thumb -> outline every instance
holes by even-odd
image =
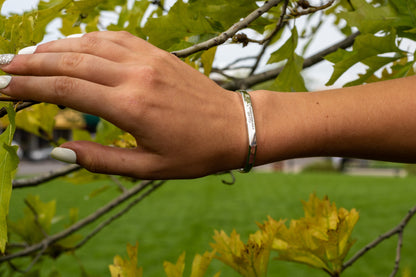
[[[99,173],[129,176],[142,179],[154,179],[150,175],[152,165],[157,164],[155,161],[156,155],[145,152],[138,149],[129,149],[106,146],[96,143],[88,141],[74,141],[72,142],[67,142],[52,150],[51,155],[52,158],[68,163],[77,163],[89,171]]]

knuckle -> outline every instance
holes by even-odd
[[[82,50],[88,53],[93,52],[100,48],[102,41],[101,39],[97,37],[97,34],[91,33],[88,34],[83,36],[80,41],[80,46]]]
[[[82,54],[78,53],[66,53],[62,55],[60,63],[60,66],[62,70],[66,71],[69,69],[74,70],[74,68],[78,68],[83,62],[84,61],[84,57]]]
[[[122,39],[126,39],[132,37],[132,33],[131,35],[128,31],[122,30],[120,31],[117,32],[117,33],[120,37]]]
[[[65,98],[71,95],[74,90],[76,90],[77,84],[76,80],[72,78],[68,77],[57,77],[54,84],[54,91],[55,97],[57,97],[60,99]]]
[[[139,70],[139,74],[141,81],[149,87],[154,87],[158,82],[159,84],[160,75],[158,70],[154,65],[148,64],[149,65],[142,66]]]

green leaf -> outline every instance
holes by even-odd
[[[300,56],[295,54],[294,56],[289,59],[281,73],[277,77],[271,88],[272,90],[286,92],[294,92],[296,91],[301,92],[305,92],[307,91],[304,80],[301,74],[301,70],[303,69],[303,63],[304,59]]]
[[[117,141],[118,140],[120,136],[124,134],[124,131],[123,131],[114,125],[105,120],[101,119],[97,126],[97,130],[96,137],[95,141],[101,144],[106,145],[113,145],[115,141]]]
[[[354,26],[358,28],[362,33],[374,33],[380,30],[385,30],[390,28],[392,23],[397,19],[397,15],[394,9],[390,6],[382,6],[377,8],[363,0],[350,0],[355,9],[354,11],[350,12],[341,13],[340,17],[345,19],[349,26]]]
[[[81,140],[88,141],[92,141],[91,133],[86,130],[78,129],[73,129],[72,132],[72,140],[76,141]]]
[[[181,0],[179,0],[173,6],[168,14],[159,18],[150,18],[145,26],[143,30],[145,35],[149,37],[149,42],[163,49],[171,50],[171,45],[178,43],[182,40],[186,40],[190,37],[210,33],[215,34],[215,32],[212,28],[210,23],[203,14],[194,11],[191,6],[185,3]]]
[[[9,222],[10,229],[19,236],[27,243],[32,244],[36,243],[40,241],[44,238],[44,232],[48,233],[51,227],[52,221],[54,218],[56,211],[56,201],[54,200],[47,202],[42,202],[38,196],[29,195],[26,199],[26,202],[31,206],[24,209],[24,217],[15,222]]]
[[[369,78],[373,76],[376,71],[380,69],[386,65],[395,61],[399,58],[398,56],[388,57],[384,57],[374,56],[366,59],[362,61],[362,63],[368,66],[366,73],[361,75],[360,76],[359,78],[346,84],[345,86],[353,86],[362,84],[366,82]]]
[[[327,85],[331,85],[354,65],[360,62],[367,62],[373,66],[376,61],[379,67],[380,61],[390,62],[392,60],[379,59],[375,58],[381,54],[390,53],[395,53],[397,58],[401,58],[404,55],[400,49],[396,46],[396,34],[392,32],[384,36],[376,36],[372,34],[362,34],[357,37],[353,46],[353,50],[351,51],[340,49],[324,58],[333,63],[334,63],[334,71]]]
[[[7,241],[7,223],[6,219],[9,211],[9,206],[12,189],[12,181],[16,173],[19,161],[17,154],[17,147],[11,146],[13,137],[15,130],[15,111],[10,103],[6,108],[8,113],[10,124],[6,129],[0,136],[0,251],[4,253]]]
[[[135,1],[131,9],[128,8],[128,2],[123,6],[119,16],[117,24],[112,24],[106,29],[114,31],[123,30],[130,32],[130,33],[143,38],[145,37],[143,33],[142,29],[140,25],[149,6],[151,2],[146,0],[140,1]]]
[[[274,63],[275,63],[288,59],[293,58],[298,42],[298,34],[297,29],[295,26],[292,30],[292,34],[291,36],[279,49],[272,53],[267,63],[269,64]]]
[[[303,68],[303,63],[304,59],[295,53],[298,43],[298,35],[297,28],[293,27],[291,37],[276,51],[272,53],[268,63],[276,63],[285,60],[287,60],[283,70],[278,76],[270,88],[270,90],[291,92],[296,91],[307,91],[301,72]]]

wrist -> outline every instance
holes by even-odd
[[[251,92],[254,113],[256,118],[257,140],[257,145],[256,165],[264,164],[281,160],[303,157],[317,156],[323,153],[322,145],[325,145],[324,139],[325,125],[319,124],[318,118],[321,116],[318,105],[314,105],[313,94],[309,93],[281,93],[261,90]]]

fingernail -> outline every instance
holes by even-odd
[[[13,59],[16,56],[13,54],[1,54],[0,57],[0,65],[5,65],[10,64]]]
[[[7,75],[3,75],[1,76],[0,77],[0,89],[4,89],[4,88],[8,87],[8,86],[10,83],[11,82],[12,76]]]
[[[83,36],[84,35],[86,34],[73,34],[66,37],[67,38],[79,38]]]
[[[75,164],[77,160],[77,156],[75,152],[72,150],[67,148],[57,147],[53,149],[51,153],[51,157],[57,160],[67,163]]]
[[[37,46],[30,46],[25,48],[24,48],[19,51],[18,54],[18,55],[29,54],[34,54],[37,48]]]

